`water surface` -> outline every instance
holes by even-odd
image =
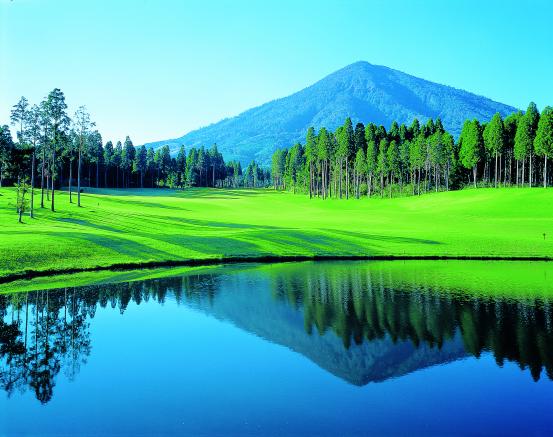
[[[549,435],[553,432],[553,314],[546,264],[495,264],[427,262],[327,262],[265,265],[243,265],[193,270],[162,278],[0,295],[0,434],[154,434],[173,433],[195,435],[452,435],[460,434]]]

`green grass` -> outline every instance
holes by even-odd
[[[553,190],[512,188],[468,190],[392,199],[310,200],[305,196],[265,190],[217,190],[197,189],[181,192],[165,190],[102,190],[82,196],[83,208],[69,203],[68,194],[59,192],[56,196],[57,212],[36,208],[36,219],[25,218],[23,224],[18,224],[15,212],[15,190],[0,188],[0,277],[23,272],[88,268],[118,264],[232,257],[314,255],[524,257],[553,257]]]
[[[530,302],[553,300],[553,263],[521,261],[410,260],[396,260],[394,261],[352,261],[292,262],[261,264],[257,263],[187,267],[172,267],[152,269],[140,269],[124,271],[96,271],[40,277],[29,280],[18,280],[0,285],[0,294],[72,287],[91,286],[176,277],[207,275],[262,274],[274,279],[274,285],[286,281],[296,285],[299,277],[305,284],[330,283],[335,288],[339,283],[358,284],[362,277],[371,277],[375,284],[382,287],[405,291],[420,290],[429,290],[463,298],[497,299],[496,298],[523,300]]]

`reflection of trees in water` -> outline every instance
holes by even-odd
[[[523,368],[529,368],[534,379],[538,379],[543,368],[553,380],[553,331],[550,302],[511,301],[504,299],[463,299],[455,295],[428,289],[416,289],[406,292],[394,287],[392,279],[371,274],[369,269],[334,270],[328,264],[325,268],[308,269],[288,274],[284,272],[273,278],[272,291],[276,299],[304,312],[305,330],[311,336],[331,329],[342,339],[345,347],[389,336],[393,341],[410,340],[416,347],[422,343],[439,348],[460,330],[467,353],[478,356],[484,351],[492,351],[499,366],[506,360],[515,361]],[[180,304],[194,304],[197,300],[212,302],[229,277],[204,274],[170,278],[8,295],[0,295],[0,387],[10,395],[15,391],[33,390],[38,400],[45,403],[52,399],[56,376],[62,371],[70,381],[75,378],[91,351],[89,325],[98,307],[116,309],[123,315],[131,301],[138,305],[151,300],[163,304],[168,298]],[[263,289],[251,287],[252,299]]]
[[[517,362],[522,369],[529,368],[533,378],[538,380],[543,369],[553,380],[553,331],[551,309],[551,302],[535,301],[519,301],[504,299],[461,298],[458,293],[449,293],[445,290],[438,290],[420,288],[406,291],[394,286],[393,278],[371,275],[370,270],[342,269],[334,276],[320,269],[307,270],[299,282],[297,277],[281,275],[274,278],[273,292],[278,299],[286,300],[293,306],[303,308],[306,333],[311,334],[315,328],[319,334],[332,329],[342,340],[345,347],[349,348],[352,342],[357,344],[388,336],[395,342],[408,339],[416,346],[424,342],[430,346],[441,348],[445,341],[451,340],[457,331],[461,332],[466,352],[477,357],[484,351],[492,351],[498,365],[502,366],[505,360]]]
[[[10,396],[16,390],[24,391],[28,387],[32,389],[40,402],[46,403],[52,398],[56,376],[64,364],[67,377],[72,379],[78,371],[81,363],[85,362],[91,347],[87,318],[92,317],[95,305],[91,307],[78,290],[58,290],[0,296],[0,383]]]
[[[8,295],[0,295],[0,387],[10,395],[17,390],[22,392],[31,388],[40,402],[46,403],[52,398],[56,378],[62,369],[68,380],[73,380],[91,352],[91,344],[89,326],[96,312],[97,307],[117,309],[122,315],[131,301],[138,305],[151,299],[163,304],[169,294],[179,303],[188,298],[193,290],[206,284],[212,284],[208,277],[183,277],[96,286],[60,289]],[[207,292],[212,298],[215,291],[213,285],[208,288]]]

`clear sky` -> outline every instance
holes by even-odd
[[[553,1],[519,1],[497,0],[385,1],[230,0],[226,1],[111,0],[0,0],[0,124],[8,122],[11,106],[23,95],[36,103],[55,87],[63,89],[72,114],[78,105],[86,104],[105,140],[118,140],[130,135],[135,144],[179,136],[191,130],[239,113],[251,107],[298,91],[332,72],[358,60],[384,65],[430,80],[481,94],[501,102],[524,108],[531,99],[541,108],[553,104]]]

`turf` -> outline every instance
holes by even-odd
[[[291,262],[260,264],[250,263],[246,264],[220,265],[129,270],[125,271],[94,271],[35,278],[30,280],[18,280],[0,285],[0,294],[84,286],[89,286],[175,277],[184,277],[193,275],[230,276],[243,273],[262,274],[274,279],[275,284],[287,280],[291,283],[297,283],[298,279],[306,283],[326,283],[337,284],[358,282],[359,276],[371,277],[381,287],[406,291],[419,290],[430,290],[466,299],[506,298],[534,302],[553,302],[553,263],[543,262],[515,261],[408,260],[394,261],[335,261],[313,262]]]
[[[0,188],[0,278],[23,272],[89,268],[116,264],[235,257],[316,255],[510,257],[553,257],[553,190],[512,188],[467,190],[391,199],[309,200],[306,196],[268,190],[220,190],[194,189],[182,191],[160,190],[100,190],[82,195],[83,208],[70,203],[66,193],[56,193],[57,212],[36,208],[36,219],[25,218],[23,224],[18,224],[15,212],[15,190]]]

